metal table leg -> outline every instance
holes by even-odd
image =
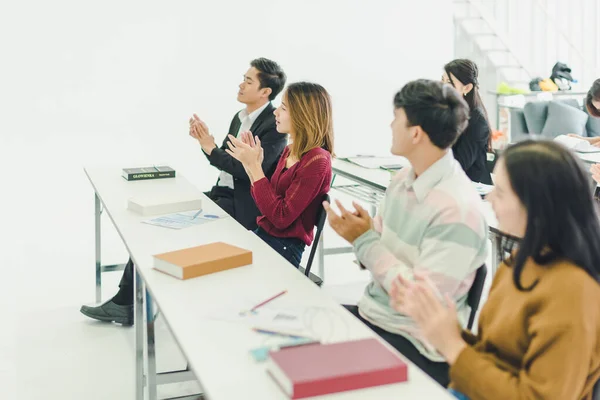
[[[325,273],[324,269],[325,259],[324,238],[324,232],[322,232],[321,235],[318,245],[317,251],[319,262],[319,276],[324,283],[325,280]]]
[[[101,260],[101,220],[102,208],[100,199],[95,192],[95,295],[96,303],[100,303],[102,295],[101,293],[102,285],[102,272],[123,271],[126,264],[102,265]]]
[[[152,299],[148,291],[146,289],[146,322],[147,348],[147,378],[146,383],[147,383],[149,399],[152,400],[157,400],[157,390],[156,367],[155,338],[155,317],[153,303]],[[142,321],[136,321],[136,324],[143,325]]]
[[[102,271],[101,260],[101,207],[100,200],[96,192],[95,195],[95,257],[96,261],[95,268],[95,278],[96,298],[96,302],[99,303],[101,302],[101,275]]]
[[[135,330],[135,355],[136,359],[135,374],[135,395],[136,400],[144,400],[144,388],[145,384],[144,365],[144,325],[143,321],[144,303],[144,288],[143,282],[137,271],[137,268],[134,264],[135,277],[134,281],[135,291],[135,316],[134,320]]]

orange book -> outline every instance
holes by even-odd
[[[194,247],[161,254],[154,255],[154,267],[155,269],[183,280],[205,275],[225,270],[252,264],[252,252],[223,242],[218,242]]]

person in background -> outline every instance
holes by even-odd
[[[235,114],[229,128],[229,135],[234,136],[251,129],[263,144],[264,154],[262,166],[267,176],[271,176],[278,159],[287,143],[287,138],[277,132],[274,114],[275,109],[271,103],[282,90],[286,81],[286,74],[276,62],[263,58],[252,60],[239,89],[236,99],[246,107]],[[190,120],[189,135],[197,141],[210,164],[221,171],[219,178],[207,196],[247,229],[256,229],[256,222],[259,212],[250,194],[250,182],[241,163],[233,158],[225,151],[230,140],[226,137],[221,147],[217,147],[215,140],[205,123],[195,114]],[[133,309],[134,276],[133,269],[133,261],[129,259],[124,270],[117,294],[104,303],[96,306],[82,305],[80,312],[90,318],[102,321],[130,325],[134,324]]]
[[[448,365],[442,356],[425,341],[422,333],[411,317],[392,308],[388,302],[392,283],[399,274],[410,280],[419,271],[429,273],[437,290],[453,299],[461,316],[461,323],[465,326],[470,312],[466,299],[477,269],[485,262],[487,254],[487,226],[482,208],[483,202],[474,186],[453,156],[450,149],[468,123],[469,107],[457,90],[441,82],[418,80],[406,84],[394,97],[394,119],[392,123],[392,154],[406,157],[412,166],[395,173],[374,220],[359,204],[353,203],[356,211],[350,212],[337,202],[341,215],[337,214],[328,204],[324,203],[331,226],[338,234],[352,244],[358,261],[371,272],[372,278],[357,306],[345,306],[349,311],[439,383],[446,386],[448,382]]]
[[[600,118],[600,79],[596,79],[589,90],[586,97],[585,101],[585,105],[590,116],[590,118]],[[587,141],[591,144],[597,147],[600,147],[600,137],[584,137],[574,134],[570,134],[567,136],[575,137]]]
[[[491,148],[491,128],[488,120],[487,113],[479,92],[478,73],[478,68],[475,63],[467,59],[456,59],[445,65],[442,81],[451,85],[463,96],[469,106],[469,122],[467,127],[462,133],[452,148],[453,153],[463,169],[472,181],[487,184],[492,184],[491,176],[487,166],[487,153]]]
[[[443,356],[450,365],[451,388],[458,398],[475,400],[492,399],[553,399],[568,400],[591,399],[592,388],[600,377],[600,238],[600,226],[588,181],[588,175],[578,158],[560,144],[549,141],[526,141],[507,148],[495,168],[495,188],[488,198],[498,219],[499,229],[509,237],[519,238],[510,256],[497,270],[488,299],[481,312],[477,336],[459,328],[456,309],[451,300],[439,298],[425,273],[412,282],[400,274],[394,282],[392,292],[392,307],[414,319],[426,338]]]
[[[306,82],[298,82],[289,85],[284,94],[281,105],[275,112],[277,131],[283,136],[288,133],[292,142],[284,150],[270,179],[266,177],[262,165],[264,154],[260,139],[254,138],[250,132],[246,132],[240,140],[230,136],[231,142],[226,152],[242,164],[252,184],[251,193],[257,206],[262,214],[258,219],[256,234],[298,269],[305,246],[312,243],[315,222],[323,197],[329,191],[332,177],[332,170],[331,166],[334,141],[331,100],[326,90],[318,84]]]

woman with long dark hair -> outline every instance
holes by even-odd
[[[479,93],[478,72],[478,67],[473,61],[466,59],[456,59],[445,65],[442,81],[455,87],[464,98],[470,107],[470,115],[469,124],[452,148],[454,156],[472,181],[488,184],[492,183],[491,177],[487,167],[487,152],[491,147],[491,129],[484,104]]]
[[[404,301],[392,303],[395,308],[413,317],[427,339],[446,359],[450,365],[451,388],[459,398],[477,399],[591,399],[592,388],[600,377],[600,237],[600,225],[588,180],[588,174],[577,157],[558,143],[547,141],[526,141],[507,148],[495,168],[495,188],[489,198],[499,223],[499,229],[508,236],[520,238],[509,259],[502,264],[496,274],[489,297],[480,314],[478,336],[459,330],[453,303],[443,302],[430,288],[427,276],[419,276],[414,283],[398,279],[391,296]]]

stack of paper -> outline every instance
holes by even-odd
[[[387,156],[383,157],[375,156],[357,156],[355,157],[350,157],[346,158],[346,160],[360,166],[364,168],[373,169],[381,168],[388,169],[398,169],[410,166],[409,161],[405,157],[397,156]]]
[[[128,209],[137,213],[145,216],[166,214],[187,211],[202,208],[202,192],[181,193],[175,192],[167,192],[161,194],[141,195],[128,199]]]

